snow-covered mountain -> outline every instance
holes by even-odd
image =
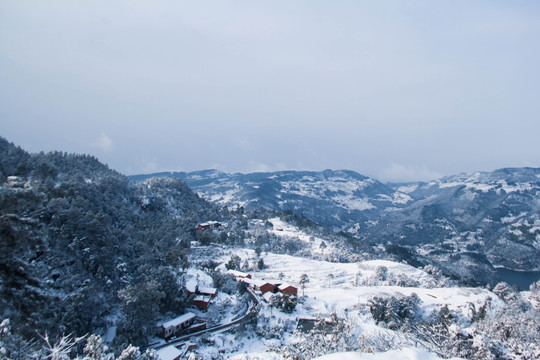
[[[346,231],[362,241],[378,244],[392,245],[389,251],[394,251],[397,257],[412,263],[426,263],[420,259],[427,257],[440,261],[457,277],[461,277],[463,269],[476,268],[470,280],[484,282],[494,274],[494,266],[518,270],[540,270],[540,169],[530,168],[508,168],[489,172],[456,175],[425,183],[389,184],[347,170],[315,172],[282,171],[273,173],[229,174],[211,170],[188,173],[165,173],[136,176],[131,179],[139,180],[152,176],[179,177],[204,198],[228,206],[240,205],[249,208],[260,208],[276,210],[292,210],[323,226]],[[457,262],[464,267],[453,267]]]
[[[368,221],[379,217],[381,212],[402,208],[413,200],[410,196],[402,192],[395,190],[375,179],[361,175],[353,171],[343,170],[326,170],[321,172],[303,171],[284,171],[267,173],[229,174],[213,170],[206,170],[189,173],[163,173],[147,175],[132,176],[131,179],[138,180],[153,176],[165,176],[181,178],[196,192],[208,200],[229,206],[242,206],[248,208],[259,208],[282,211],[287,210],[302,214],[318,224],[329,227],[341,228],[345,225]]]
[[[388,241],[417,248],[422,254],[445,259],[454,263],[472,262],[520,270],[540,269],[540,169],[528,168],[499,169],[489,173],[464,174],[445,178],[427,183],[412,184],[396,187],[399,191],[406,193],[414,199],[402,210],[384,214],[378,223],[365,230],[374,239],[384,239]]]

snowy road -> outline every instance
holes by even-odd
[[[203,335],[212,333],[216,333],[223,330],[226,330],[243,322],[256,315],[257,313],[257,306],[254,306],[253,301],[246,312],[243,316],[228,323],[219,325],[203,330],[189,334],[179,337],[167,342],[155,345],[151,345],[147,348],[158,350],[168,346],[175,345],[182,343],[191,338]],[[259,305],[261,300],[255,295],[251,289],[247,288],[247,290],[253,300]]]

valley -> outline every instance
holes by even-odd
[[[540,225],[538,207],[538,169],[505,169],[490,173],[459,176],[425,184],[385,184],[350,171],[292,172],[229,175],[209,170],[185,175],[186,182],[176,176],[147,176],[131,179],[107,167],[92,156],[56,152],[32,154],[0,138],[0,237],[0,314],[0,349],[2,358],[107,359],[159,360],[188,359],[311,359],[326,355],[386,359],[532,359],[540,356],[540,283],[533,278],[519,290],[495,276],[503,265],[512,272],[525,270],[536,276]],[[198,332],[167,337],[170,343],[157,337],[161,324],[190,319]],[[250,275],[250,280],[237,276],[238,272]]]

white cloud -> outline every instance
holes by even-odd
[[[112,150],[113,148],[113,142],[111,138],[104,133],[101,133],[99,137],[92,145],[97,148],[101,149],[103,151],[108,152]]]
[[[436,179],[442,177],[442,174],[427,168],[426,166],[408,165],[393,163],[388,167],[383,169],[379,177],[382,181],[401,182],[426,181]]]

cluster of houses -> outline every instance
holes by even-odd
[[[233,270],[227,272],[231,274],[239,281],[241,281],[256,294],[262,297],[266,302],[270,303],[273,295],[277,293],[281,293],[289,295],[297,295],[297,288],[293,286],[277,280],[265,280],[253,279],[251,274]],[[193,313],[188,312],[180,316],[162,323],[158,325],[158,336],[166,340],[171,338],[189,334],[206,329],[206,322],[200,319]],[[211,300],[217,296],[217,289],[210,287],[203,287],[196,284],[191,284],[186,289],[191,300],[191,304],[202,310],[206,310],[210,304]],[[196,345],[188,343],[180,346],[169,345],[158,350],[157,354],[161,360],[179,360],[186,357],[186,353],[196,348]],[[307,324],[306,327],[310,327],[311,324]]]
[[[157,335],[163,339],[168,340],[173,337],[185,335],[206,329],[206,322],[200,319],[195,314],[188,312],[176,318],[164,322],[158,325],[158,331]],[[179,360],[184,358],[189,351],[196,349],[196,344],[188,343],[184,343],[179,346],[171,345],[161,348],[155,352],[160,360]]]
[[[200,287],[197,285],[193,288],[187,288],[188,295],[191,299],[191,304],[197,307],[202,310],[207,310],[211,300],[217,296],[217,289],[209,287]]]
[[[256,293],[259,293],[266,302],[270,303],[273,295],[277,293],[281,293],[289,295],[297,295],[298,289],[291,285],[283,282],[279,280],[265,280],[253,279],[251,274],[246,273],[234,270],[230,270],[227,272],[236,277],[237,280],[243,282],[252,290]]]

